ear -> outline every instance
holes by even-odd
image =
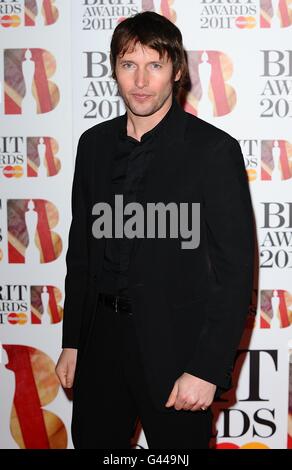
[[[176,74],[174,81],[178,81],[181,77],[181,70],[179,70]]]

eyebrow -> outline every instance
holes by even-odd
[[[130,59],[120,59],[120,63],[130,62],[135,63],[136,63],[136,62]],[[148,62],[147,63],[147,64],[158,63],[164,63],[164,61],[160,59],[157,60]]]

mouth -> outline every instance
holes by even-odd
[[[151,97],[151,95],[141,94],[133,94],[134,98],[139,101],[143,101]]]

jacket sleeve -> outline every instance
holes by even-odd
[[[184,371],[217,385],[218,389],[228,389],[232,386],[231,373],[233,369],[235,356],[244,329],[251,297],[253,282],[254,250],[254,225],[252,205],[247,175],[240,146],[236,139],[230,136],[218,144],[208,157],[203,185],[204,189],[204,209],[209,257],[211,266],[209,292],[205,307],[205,321],[198,341],[194,346],[194,351],[187,364]]]
[[[63,318],[63,325],[62,348],[78,348],[82,317],[86,292],[87,274],[88,265],[87,218],[86,190],[85,171],[86,167],[85,154],[86,131],[80,136],[78,144],[75,165],[71,195],[71,204],[72,218],[69,232],[68,245],[66,256],[66,263],[67,271],[65,279],[65,294]]]

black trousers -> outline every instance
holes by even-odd
[[[140,420],[149,449],[203,449],[208,447],[212,432],[212,419],[213,415],[210,408],[206,411],[177,410],[173,407],[168,408],[168,413],[157,411],[152,404],[148,391],[135,330],[133,317],[116,312],[109,307],[98,304],[90,337],[87,344],[85,356],[81,359],[80,372],[74,382],[73,389],[72,439],[75,448],[86,449],[127,449],[134,448],[136,443],[132,440],[136,425]]]

